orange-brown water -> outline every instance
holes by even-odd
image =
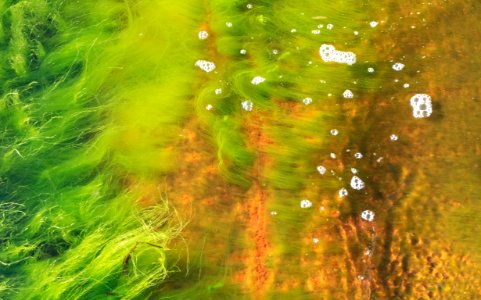
[[[203,281],[211,285],[213,290],[237,287],[234,296],[208,296],[215,299],[321,299],[481,299],[481,244],[478,240],[481,206],[479,197],[481,178],[481,59],[477,40],[481,35],[481,4],[475,1],[432,1],[428,3],[386,1],[375,17],[380,23],[378,31],[371,43],[379,60],[386,63],[377,71],[382,83],[372,92],[367,92],[354,104],[348,103],[338,108],[343,117],[343,135],[329,145],[330,151],[338,153],[337,160],[326,165],[347,177],[353,165],[360,171],[368,187],[361,193],[351,193],[348,200],[319,193],[315,186],[306,186],[302,192],[318,204],[314,214],[305,214],[293,208],[286,209],[281,202],[294,195],[274,188],[268,183],[266,172],[275,165],[269,152],[277,146],[268,129],[280,115],[273,116],[271,112],[254,112],[243,121],[249,148],[257,153],[257,159],[251,170],[252,184],[247,190],[224,182],[218,172],[214,149],[204,138],[201,125],[194,119],[185,125],[179,146],[180,170],[166,181],[165,188],[171,202],[189,221],[183,232],[185,252],[179,253],[179,266],[190,266],[188,274],[180,272],[165,289],[187,288]],[[428,93],[434,101],[434,115],[425,119],[413,119],[409,99],[415,93]],[[312,112],[306,112],[300,104],[285,108],[291,119],[307,119]],[[393,74],[389,67],[399,58],[407,66],[406,71]],[[359,213],[370,208],[376,215],[374,223],[362,220]],[[361,160],[354,159],[351,154],[358,151],[365,155]],[[276,214],[292,214],[278,222]],[[313,172],[305,180],[315,182],[310,178],[318,175]],[[393,133],[399,137],[394,141],[389,138]],[[297,203],[302,198],[289,200]]]

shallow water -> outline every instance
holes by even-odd
[[[1,119],[2,125],[1,206],[0,298],[13,299],[480,299],[481,247],[479,241],[481,129],[480,90],[481,61],[476,40],[481,34],[481,5],[475,1],[376,1],[296,1],[188,1],[180,4],[163,1],[82,1],[3,1],[2,6],[2,86]],[[333,45],[338,52],[320,53],[322,45]]]

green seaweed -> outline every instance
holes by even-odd
[[[167,146],[173,143],[181,123],[187,116],[186,107],[191,66],[188,54],[178,53],[170,30],[153,20],[159,16],[174,27],[174,22],[168,20],[180,12],[181,6],[168,7],[150,3],[163,8],[150,17],[151,22],[142,22],[139,17],[153,13],[147,3],[136,3],[135,7],[116,1],[51,1],[34,0],[1,2],[1,83],[0,121],[1,161],[0,172],[1,196],[0,263],[2,267],[0,297],[11,299],[95,299],[112,297],[126,299],[147,297],[152,287],[161,283],[171,271],[167,257],[170,241],[178,235],[182,226],[166,198],[157,193],[147,206],[138,200],[145,196],[135,186],[173,170],[175,153]],[[142,33],[156,37],[139,48]],[[194,24],[187,16],[176,18],[188,28]],[[187,47],[188,40],[183,39],[181,47]],[[171,80],[168,76],[177,76],[178,80]]]

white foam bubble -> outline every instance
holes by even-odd
[[[334,25],[332,24],[327,24],[326,28],[329,30],[332,30],[334,27]]]
[[[372,21],[369,23],[372,28],[376,27],[378,24],[378,22],[376,21]]]
[[[395,141],[399,140],[398,139],[398,136],[395,134],[391,134],[390,136],[390,140]]]
[[[331,135],[335,136],[339,134],[339,131],[336,129],[331,129],[330,132]]]
[[[319,242],[320,240],[318,238],[314,238],[312,239],[314,244],[320,243]]]
[[[253,102],[249,100],[246,100],[241,103],[243,109],[247,111],[252,111],[253,109]]]
[[[413,109],[413,116],[416,118],[422,118],[429,117],[432,113],[432,103],[431,98],[429,95],[425,94],[417,94],[413,96],[412,96],[410,100],[410,103]]]
[[[247,50],[245,49],[241,49],[240,52],[240,54],[245,55],[247,52]]]
[[[252,9],[253,7],[253,5],[252,4],[247,4],[246,6],[248,9]]]
[[[305,199],[300,202],[300,207],[303,208],[308,208],[312,207],[312,202],[309,200]]]
[[[369,210],[366,210],[361,213],[361,217],[364,221],[365,220],[369,222],[371,222],[373,221],[375,217],[375,213],[373,211]]]
[[[327,169],[323,166],[321,166],[321,165],[317,167],[317,171],[322,175],[324,175],[326,173]]]
[[[198,38],[201,40],[203,40],[207,39],[209,35],[207,31],[200,31],[198,34]]]
[[[251,82],[253,85],[257,85],[265,81],[265,78],[264,78],[260,76],[258,76],[254,77],[251,81]]]
[[[359,171],[355,168],[351,168],[351,172],[354,174],[357,174],[358,172]]]
[[[364,188],[365,187],[365,183],[357,176],[353,176],[350,183],[351,187],[356,190],[360,190]]]
[[[404,88],[409,88],[410,86],[410,84],[408,83],[406,83],[404,84],[403,85]]]
[[[340,51],[336,50],[334,46],[332,45],[326,44],[322,44],[319,51],[321,58],[326,62],[333,62],[342,63],[350,65],[354,64],[356,61],[356,55],[352,52],[348,52]]]
[[[206,72],[210,72],[214,70],[215,68],[215,64],[212,62],[204,60],[197,60],[195,64],[197,66],[201,69],[205,71]]]
[[[318,35],[322,32],[318,29],[314,29],[316,30],[311,30],[311,33],[317,35]]]
[[[330,153],[330,157],[333,159],[337,159],[335,158],[337,157],[335,153]]]
[[[229,28],[233,26],[233,23],[231,22],[227,22],[225,23],[228,28],[229,26]]]
[[[354,97],[353,92],[349,90],[345,90],[343,93],[343,97],[347,99],[350,99]]]
[[[405,66],[404,64],[400,63],[395,63],[394,65],[393,63],[392,69],[394,69],[396,71],[401,71]]]
[[[209,111],[213,109],[213,106],[210,104],[209,103],[206,107],[206,111],[207,110]]]
[[[347,189],[343,188],[341,188],[338,193],[340,198],[343,198],[347,196],[348,194],[348,193]]]
[[[306,105],[307,105],[311,104],[313,100],[311,99],[313,98],[307,97],[303,99],[302,102]]]
[[[218,89],[214,89],[216,90],[214,91],[216,95],[218,95],[222,93],[222,89],[220,88],[216,88]]]
[[[354,157],[357,159],[361,159],[363,156],[363,154],[359,152],[358,152],[354,154]]]
[[[366,70],[370,73],[374,73],[375,72],[374,68],[370,67]]]

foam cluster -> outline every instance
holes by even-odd
[[[364,188],[365,187],[365,183],[357,176],[353,176],[350,183],[351,187],[356,190],[360,190]]]
[[[264,78],[260,76],[258,76],[254,77],[251,81],[251,84],[256,85],[257,85],[265,81],[265,78]]]
[[[321,175],[324,175],[326,173],[327,169],[323,166],[319,166],[318,165],[317,170]]]
[[[201,69],[206,72],[210,72],[214,70],[215,68],[215,64],[212,62],[204,60],[197,60],[195,64],[195,66],[199,67]]]
[[[410,100],[410,103],[413,109],[413,116],[416,118],[422,118],[429,117],[432,113],[432,103],[431,98],[429,95],[425,94],[417,94],[413,96],[412,96]]]
[[[340,51],[336,50],[334,46],[332,45],[326,44],[322,44],[319,51],[321,58],[326,62],[332,62],[343,63],[349,65],[353,65],[356,61],[356,57],[355,53],[351,52]]]
[[[308,208],[312,207],[312,202],[309,200],[305,199],[300,202],[300,207],[303,208]]]
[[[370,222],[374,221],[375,215],[376,214],[372,211],[370,210],[366,210],[361,213],[361,218],[366,221]]]
[[[242,107],[245,111],[252,111],[253,109],[253,102],[249,100],[246,100],[241,103]]]

